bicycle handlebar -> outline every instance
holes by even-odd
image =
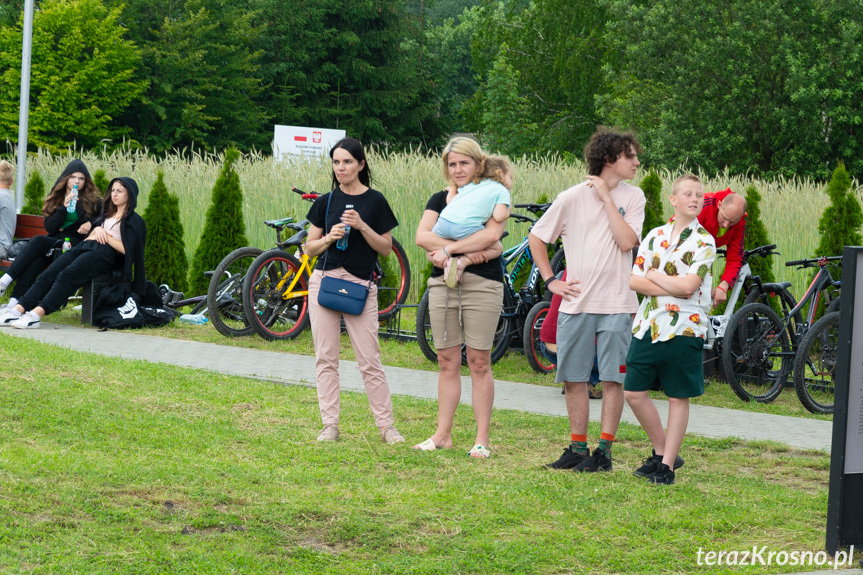
[[[785,262],[786,267],[799,266],[806,268],[807,267],[813,267],[816,265],[822,266],[827,264],[827,262],[834,261],[841,261],[843,256],[832,256],[830,257],[823,257]]]
[[[509,217],[518,221],[526,223],[535,223],[536,219],[520,214],[511,213]]]
[[[295,187],[292,187],[291,190],[297,194],[301,195],[302,199],[310,201],[317,200],[318,194],[314,192],[310,193],[307,193]]]
[[[525,209],[535,214],[546,211],[551,205],[550,201],[549,203],[539,204],[535,203],[519,204],[514,204],[513,207],[515,209]]]
[[[778,252],[775,252],[776,244],[766,245],[757,247],[751,250],[744,250],[744,261],[753,255],[757,255],[761,257],[766,257],[770,255],[782,255]]]

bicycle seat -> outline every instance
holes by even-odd
[[[301,229],[300,231],[286,240],[282,243],[282,247],[287,246],[298,246],[302,244],[304,240],[308,233],[305,229]]]
[[[304,231],[309,222],[307,219],[305,219],[298,222],[294,223],[287,224],[286,227],[298,231]]]
[[[291,224],[294,220],[292,217],[283,218],[281,219],[264,221],[265,225],[278,229],[283,228]]]
[[[766,283],[762,284],[763,290],[770,292],[777,292],[781,291],[786,290],[792,286],[791,282],[787,282],[771,283]]]

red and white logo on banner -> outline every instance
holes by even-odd
[[[313,131],[313,143],[321,143],[322,139],[322,132],[318,131]]]

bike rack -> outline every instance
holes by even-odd
[[[417,336],[414,325],[411,329],[403,329],[401,319],[401,310],[405,308],[411,308],[418,309],[418,304],[402,304],[396,306],[393,313],[387,321],[380,323],[378,332],[380,337],[388,339],[395,339],[401,341],[417,341]]]

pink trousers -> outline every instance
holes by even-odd
[[[378,340],[377,301],[377,287],[372,284],[364,310],[361,315],[348,315],[318,305],[318,294],[323,273],[316,269],[311,276],[309,286],[309,305],[310,319],[316,355],[317,394],[323,424],[338,424],[340,411],[339,351],[340,337],[340,320],[343,319],[353,348],[376,424],[380,428],[394,425],[393,412],[390,392],[380,357],[380,349]],[[326,271],[328,276],[359,283],[367,283],[341,268]]]

